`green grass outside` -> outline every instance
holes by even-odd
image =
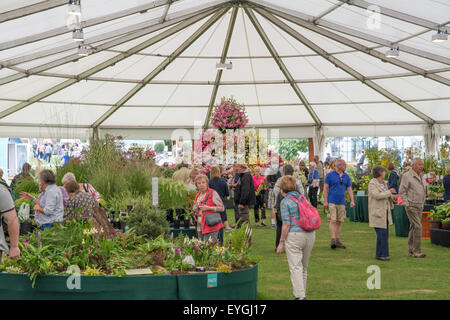
[[[328,222],[322,217],[322,226],[316,233],[316,239],[309,264],[307,286],[307,298],[311,300],[400,299],[450,299],[450,282],[449,278],[450,264],[450,248],[433,245],[429,239],[422,239],[422,251],[428,255],[423,259],[412,258],[408,256],[407,237],[395,237],[395,225],[389,226],[389,245],[391,261],[386,262],[375,259],[376,235],[374,229],[369,227],[368,223],[350,222],[347,218],[343,225],[341,240],[348,249],[331,249],[328,228]],[[270,213],[265,220],[267,227],[254,227],[253,209],[251,211],[251,221],[253,233],[251,253],[260,257],[258,283],[258,299],[292,300],[293,296],[288,265],[285,253],[278,256],[275,251],[275,230],[270,228]],[[381,289],[368,290],[366,284],[367,280],[371,275],[366,272],[369,265],[378,265],[381,270]],[[230,224],[234,225],[234,210],[228,210],[228,217]],[[319,206],[319,212],[323,212],[323,208]]]

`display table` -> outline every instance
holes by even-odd
[[[257,290],[258,268],[256,264],[252,267],[228,273],[200,273],[168,275],[125,276],[121,277],[109,276],[81,276],[80,283],[81,289],[68,289],[67,284],[68,276],[63,275],[47,276],[39,276],[33,289],[27,275],[19,274],[0,273],[0,301],[9,299],[32,300],[53,299],[60,300],[109,300],[113,299],[124,300],[136,299],[143,300],[149,299],[160,300],[181,300],[185,299],[194,300],[214,299],[229,300],[257,300]],[[217,275],[217,287],[208,288],[208,277]]]
[[[357,221],[356,212],[356,202],[355,205],[353,208],[350,206],[350,202],[347,202],[346,205],[346,215],[350,220],[351,221]]]
[[[368,209],[368,198],[367,194],[362,196],[356,196],[355,202],[357,221],[360,222],[369,222]]]
[[[188,229],[184,228],[174,229],[176,228],[170,228],[170,233],[173,233],[173,237],[176,238],[180,233],[188,235],[189,239],[190,238],[196,237],[196,233],[195,228],[196,227],[192,226]]]
[[[346,214],[352,222],[369,222],[368,215],[368,197],[367,195],[364,195],[360,196],[354,196],[355,207],[351,208],[350,203],[346,202]]]
[[[401,205],[394,205],[394,210],[393,208],[392,215],[393,221],[395,225],[395,230],[396,236],[401,237],[408,237],[409,231],[409,220],[406,214],[405,206]]]

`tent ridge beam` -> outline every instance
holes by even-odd
[[[234,28],[238,11],[238,6],[234,4],[232,11],[231,16],[226,35],[224,45],[220,59],[220,63],[225,63]],[[203,130],[207,128],[209,124],[212,112],[213,107],[215,102],[223,70],[217,70],[213,89],[211,95],[207,113],[205,119],[203,126]]]
[[[170,18],[166,19],[167,21],[161,24],[156,19],[145,22],[146,27],[135,32],[128,32],[122,36],[92,48],[93,52],[91,55],[105,50],[148,34],[155,32],[164,28],[186,20],[198,14],[201,14],[205,12],[209,12],[213,9],[221,5],[214,6],[209,9],[199,9],[200,7],[193,8],[198,10],[191,10],[174,13]],[[34,67],[29,70],[30,74],[34,74],[74,61],[81,59],[81,57],[76,53],[74,53],[50,62]],[[4,84],[23,78],[23,75],[14,74],[0,79],[0,85]],[[126,54],[126,51],[121,51],[120,54]],[[11,67],[9,68],[13,69],[15,68]]]
[[[255,9],[259,8],[270,14],[274,14],[295,24],[308,29],[350,47],[379,59],[384,62],[387,62],[407,70],[423,76],[425,70],[400,60],[393,58],[388,58],[382,53],[367,47],[361,44],[339,35],[315,25],[301,18],[269,7],[265,7],[255,3]],[[448,85],[450,85],[450,80],[437,75],[432,75],[428,77],[435,81]]]
[[[305,45],[312,50],[318,53],[330,62],[334,64],[355,78],[360,79],[364,76],[338,59],[331,56],[326,56],[326,51],[321,48],[317,45],[283,22],[264,9],[254,8],[258,13],[287,33],[298,41]],[[369,79],[362,82],[369,87],[397,104],[406,110],[428,123],[435,123],[435,120],[429,117],[409,104],[400,102],[399,98]]]
[[[265,84],[288,84],[288,80],[260,80],[258,81],[221,81],[221,85],[235,85],[233,84],[242,85]],[[333,82],[360,81],[353,77],[343,78],[309,79],[294,79],[294,83],[310,83]],[[181,81],[160,80],[156,81],[151,81],[150,84],[169,84],[192,85],[214,85],[215,81]],[[83,79],[83,80],[116,82],[131,83],[142,83],[142,80],[134,79],[103,77],[91,76]],[[417,73],[405,72],[404,73],[390,74],[371,76],[364,76],[364,79],[371,80],[388,79],[408,77],[417,76]],[[32,75],[41,76],[71,79],[75,79],[77,75],[58,73],[44,72],[40,72]],[[450,67],[448,68],[443,68],[428,70],[426,74],[428,75],[450,71]],[[17,71],[24,73],[24,70]]]
[[[390,100],[381,100],[379,101],[355,101],[351,102],[347,101],[337,102],[314,102],[309,104],[317,106],[336,105],[351,105],[374,104],[379,104],[394,103]],[[46,100],[42,100],[38,103],[49,104],[71,105],[90,106],[110,106],[114,104],[105,102],[104,103],[100,102],[96,103],[79,101],[66,101]],[[246,107],[280,107],[299,106],[299,103],[274,103],[270,104],[246,104]],[[450,96],[446,97],[436,98],[429,98],[409,99],[401,100],[404,102],[420,102],[439,101],[450,100]],[[210,105],[166,105],[165,108],[208,108]],[[164,105],[136,105],[128,104],[121,107],[126,108],[160,108]],[[17,102],[30,102],[30,99],[16,99],[0,98],[0,101]]]
[[[334,22],[322,19],[318,20],[315,25],[311,22],[314,17],[301,13],[297,11],[288,9],[274,5],[265,1],[248,1],[249,5],[262,8],[274,14],[313,31],[321,29],[322,35],[333,39],[333,36],[337,37],[341,40],[335,40],[360,51],[368,53],[373,51],[362,45],[349,39],[318,27],[319,26],[325,27],[339,32],[384,46],[389,47],[391,46],[391,41],[342,25],[338,24]],[[411,47],[399,43],[399,50],[412,54],[446,64],[450,64],[450,60],[449,58]],[[350,43],[357,44],[359,48],[353,46],[346,43]],[[296,19],[298,21],[293,21],[292,19]]]
[[[194,14],[189,18],[167,30],[129,49],[125,54],[121,54],[111,58],[79,74],[80,79],[85,79],[94,74],[99,72],[104,69],[117,63],[128,57],[134,53],[142,50],[170,36],[210,15],[215,10],[210,10],[199,14]],[[77,82],[77,79],[69,79],[38,94],[31,98],[29,103],[20,103],[0,112],[0,119],[5,117],[30,105],[31,103],[39,101],[63,89],[68,87]]]
[[[284,63],[280,58],[275,48],[271,42],[267,35],[262,28],[259,22],[253,12],[251,8],[247,7],[243,7],[247,15],[260,36],[262,40],[278,65],[286,78],[289,82],[294,91],[307,110],[316,125],[320,126],[321,122],[317,115],[311,106],[308,100],[299,87],[294,81],[292,76]]]
[[[91,127],[95,128],[98,127],[120,108],[123,105],[137,93],[148,83],[167,67],[170,63],[176,59],[176,57],[182,53],[219,19],[222,16],[227,12],[229,8],[224,8],[217,10],[215,14],[211,17],[173,52],[171,55],[162,62],[150,73],[144,78],[142,84],[138,84],[126,94],[112,107],[94,122]]]
[[[340,7],[349,0],[345,0],[347,1],[343,1],[332,6],[321,13],[317,16],[312,19],[314,20],[310,21],[315,24],[316,22]]]
[[[45,1],[41,1],[37,3],[28,6],[22,7],[5,12],[0,15],[0,23],[19,18],[29,15],[48,10],[67,4],[67,0],[47,0]]]
[[[168,0],[156,0],[149,3],[131,8],[118,12],[113,13],[99,17],[90,19],[82,22],[82,28],[86,28],[117,19],[118,19],[141,12],[156,8],[167,4]],[[68,30],[66,26],[62,26],[57,28],[40,33],[10,41],[0,43],[0,50],[3,50],[42,40],[63,34]],[[66,0],[65,3],[69,3]],[[178,0],[172,0],[175,1],[180,1]]]
[[[338,0],[344,2],[345,2],[349,5],[352,5],[364,9],[366,9],[371,6],[377,6],[380,10],[380,14],[387,16],[406,22],[433,30],[439,29],[440,24],[421,18],[407,14],[391,9],[370,3],[366,1],[362,0]]]

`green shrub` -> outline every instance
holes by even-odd
[[[152,184],[152,177],[143,170],[137,167],[130,170],[130,172],[126,175],[126,179],[128,182],[130,192],[135,195],[144,195],[149,192],[151,192]]]
[[[156,143],[154,147],[154,149],[156,153],[160,153],[164,151],[165,145],[164,143],[160,142],[158,143]]]
[[[89,182],[102,196],[107,202],[116,195],[121,194],[127,192],[128,188],[127,180],[124,175],[123,171],[105,166],[104,168],[99,169],[94,172],[90,178]]]
[[[87,166],[83,164],[74,162],[69,162],[68,164],[56,168],[56,184],[58,185],[62,185],[62,179],[67,172],[70,172],[74,174],[77,181],[77,182],[82,183],[87,183],[89,182],[88,177],[88,173]]]
[[[188,195],[188,190],[187,186],[183,183],[170,179],[161,178],[158,183],[159,207],[164,209],[175,208],[186,208],[186,198]],[[192,204],[189,205],[192,207]]]
[[[38,193],[40,192],[39,187],[39,185],[34,179],[30,178],[21,178],[17,183],[14,189],[17,195],[21,192],[34,193]]]
[[[134,209],[131,213],[128,219],[127,224],[129,227],[134,229],[137,235],[144,235],[152,239],[156,238],[161,235],[165,236],[169,234],[169,223],[166,219],[166,214],[165,210],[160,210],[150,207],[146,204],[139,201],[135,203]]]

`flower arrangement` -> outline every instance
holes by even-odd
[[[370,176],[363,176],[362,178],[361,176],[361,181],[360,181],[358,190],[362,190],[366,193],[364,194],[368,194],[368,186],[370,182],[371,178]]]
[[[245,109],[244,105],[240,104],[233,98],[228,98],[222,97],[219,105],[215,106],[212,116],[211,124],[217,129],[224,133],[228,129],[233,129],[242,128],[246,126],[248,122],[248,118]]]
[[[267,189],[267,186],[263,181],[258,187],[255,193],[256,196],[258,196],[262,190],[263,190]]]

